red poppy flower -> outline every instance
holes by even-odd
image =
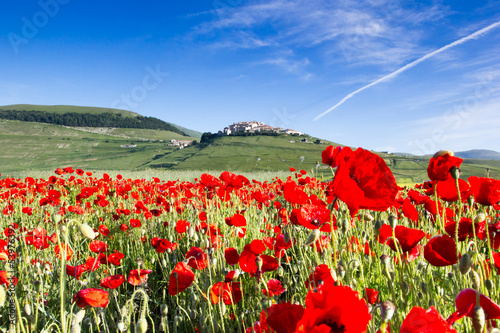
[[[302,317],[297,324],[296,328],[296,332],[365,332],[371,317],[365,301],[359,298],[359,294],[348,286],[335,286],[331,283],[325,283],[315,288],[311,289],[308,293],[305,300],[306,308]]]
[[[130,225],[135,228],[141,227],[141,223],[139,219],[130,219]]]
[[[352,153],[352,149],[349,147],[343,147],[339,146],[335,147],[331,146],[328,146],[322,153],[322,163],[330,165],[333,169],[339,165],[344,162],[345,158],[348,158]]]
[[[239,259],[239,255],[237,250],[234,248],[226,248],[224,252],[224,256],[227,264],[228,264],[231,266],[233,266],[238,263]]]
[[[220,300],[221,297],[224,303],[224,304],[228,305],[235,304],[241,301],[243,295],[243,291],[241,289],[241,282],[218,282],[213,285],[210,291],[210,298],[213,304],[217,304]]]
[[[500,253],[493,253],[493,258],[495,267],[497,270],[498,274],[500,274]]]
[[[124,254],[117,252],[114,253],[109,255],[108,256],[107,260],[114,265],[117,266],[121,265],[121,259],[123,259],[125,257]]]
[[[479,293],[479,304],[484,311],[486,316],[486,320],[500,319],[500,306],[494,302],[488,297],[484,295],[473,289],[465,289],[460,291],[455,300],[456,307],[457,311],[448,318],[448,322],[451,324],[455,323],[457,320],[465,316],[472,317],[473,313],[473,310],[477,303],[477,297]]]
[[[437,193],[440,198],[445,201],[450,202],[454,202],[459,199],[455,181],[452,177],[445,181],[439,181],[436,186],[437,186]],[[461,198],[462,201],[466,201],[470,195],[469,191],[470,187],[466,181],[462,179],[458,179]]]
[[[109,293],[101,289],[89,288],[90,289],[85,289],[78,292],[73,298],[73,302],[76,302],[77,306],[81,308],[94,307],[99,307],[104,308],[108,305],[109,299]]]
[[[251,245],[247,244],[241,254],[240,253],[239,264],[240,268],[245,272],[248,272],[252,277],[257,273],[258,269],[256,262],[257,256],[251,249]],[[277,259],[271,256],[267,255],[259,255],[259,259],[262,260],[262,265],[261,270],[262,272],[273,271],[279,268]]]
[[[464,241],[468,238],[474,238],[474,230],[479,239],[483,239],[486,237],[486,233],[485,228],[486,224],[484,221],[479,223],[475,223],[473,224],[472,219],[463,217],[460,220],[458,228],[458,241]],[[449,235],[454,239],[455,237],[456,223],[455,221],[445,224],[445,232]]]
[[[285,183],[283,190],[283,193],[285,200],[292,204],[297,204],[301,205],[307,203],[309,197],[294,181],[290,180]]]
[[[234,214],[233,216],[226,219],[226,223],[230,226],[243,227],[247,225],[247,222],[245,216],[240,214]]]
[[[476,202],[480,204],[489,206],[494,205],[499,203],[500,199],[500,180],[493,179],[489,178],[472,176],[472,177],[467,178],[471,186],[471,191],[473,194]]]
[[[278,333],[291,333],[295,332],[296,325],[302,317],[304,313],[304,308],[300,305],[293,304],[289,303],[279,303],[271,306],[267,311],[267,317],[266,322],[272,329]]]
[[[7,276],[7,272],[3,270],[0,270],[0,285],[6,284],[7,288],[8,287],[11,281],[12,278],[14,285],[17,285],[18,281],[18,278],[14,276],[15,277],[9,277]]]
[[[61,247],[62,248],[66,255],[66,259],[68,262],[71,258],[74,252],[72,250],[69,246],[65,244],[61,244],[61,246],[60,248],[59,244],[55,246],[54,250],[57,258],[59,259],[63,258],[61,256]]]
[[[181,234],[185,233],[190,226],[190,223],[184,220],[181,219],[176,222],[176,225],[175,229],[177,233]]]
[[[339,165],[333,181],[333,189],[335,196],[344,202],[348,206],[351,216],[355,215],[359,209],[369,209],[379,211],[384,211],[395,204],[396,195],[398,194],[399,188],[391,171],[381,157],[364,149],[358,148],[347,160]]]
[[[378,299],[379,291],[369,288],[365,288],[366,298],[367,302],[371,304],[375,304],[378,303]]]
[[[132,285],[137,286],[146,282],[148,278],[148,273],[149,275],[152,271],[153,270],[145,269],[136,269],[130,271],[129,276],[127,282]]]
[[[100,233],[104,236],[108,236],[110,233],[110,231],[108,227],[104,225],[100,225],[98,229]]]
[[[107,251],[108,249],[108,245],[104,242],[96,240],[94,241],[93,241],[89,244],[89,248],[92,252],[97,253],[102,253]]]
[[[195,247],[191,247],[191,249],[187,252],[186,257],[188,261],[188,265],[194,269],[202,270],[207,267],[208,263],[207,258],[207,254],[202,251],[201,248]]]
[[[66,274],[75,278],[78,280],[83,273],[87,270],[85,266],[86,265],[82,265],[74,266],[66,265]]]
[[[176,265],[170,276],[168,289],[171,296],[174,296],[188,288],[191,285],[195,278],[194,274],[190,267],[184,262],[180,262],[176,264]]]
[[[435,156],[430,159],[427,171],[430,180],[436,181],[445,181],[452,178],[450,171],[453,167],[459,168],[464,159],[462,159],[454,156],[452,152],[447,151],[443,151],[435,154]]]
[[[331,225],[330,221],[331,211],[323,206],[315,205],[311,204],[307,204],[298,209],[294,209],[292,212],[296,218],[297,223],[307,228],[312,230],[320,228],[321,231],[327,232],[331,232]],[[332,222],[335,228],[336,224],[335,216],[332,216]]]
[[[267,284],[267,289],[262,289],[263,294],[269,297],[276,296],[281,294],[286,291],[286,290],[282,285],[280,281],[276,279],[270,279]]]
[[[402,226],[397,225],[395,229],[394,233],[403,252],[407,252],[413,249],[420,241],[425,235],[425,234],[422,230],[409,228]],[[395,243],[392,237],[392,228],[388,225],[383,225],[380,229],[379,240],[381,243],[385,243],[394,251],[396,251]]]
[[[450,326],[434,307],[431,306],[428,310],[422,308],[415,305],[408,314],[404,320],[401,329],[401,333],[451,333],[458,332]]]
[[[455,241],[447,235],[437,235],[430,240],[424,247],[424,258],[432,265],[438,267],[453,265],[458,261],[457,257]]]
[[[88,257],[85,263],[85,266],[86,270],[91,271],[91,272],[97,270],[100,266],[100,262],[97,258],[89,257]]]
[[[123,223],[120,225],[120,229],[124,232],[126,232],[129,228],[128,226]]]
[[[284,235],[280,233],[276,237],[276,241],[274,245],[274,249],[275,255],[278,258],[282,258],[284,255],[286,250],[288,249],[292,246],[292,242],[291,238],[288,242],[285,242],[285,240]]]
[[[322,283],[329,284],[333,284],[336,282],[333,277],[331,269],[325,264],[320,264],[315,268],[314,272],[310,274],[309,278],[305,281],[305,285],[307,289],[312,288]]]
[[[402,208],[403,215],[412,221],[416,223],[418,222],[419,216],[418,212],[414,205],[412,204],[410,199],[406,198],[403,203]]]
[[[100,285],[102,287],[108,288],[111,289],[115,289],[122,285],[125,280],[125,277],[122,275],[112,275],[114,276],[109,276],[102,279]]]

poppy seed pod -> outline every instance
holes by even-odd
[[[466,253],[460,258],[459,265],[459,269],[462,275],[468,274],[472,266],[472,261],[470,255],[467,253]]]
[[[88,239],[91,240],[93,240],[96,236],[95,232],[93,230],[88,224],[84,223],[85,224],[80,225],[80,230],[83,236]]]
[[[478,305],[474,307],[472,314],[472,320],[474,329],[476,333],[482,333],[484,329],[485,325],[485,313],[481,306],[479,305]]]
[[[390,301],[383,301],[381,304],[380,310],[380,314],[382,321],[386,323],[391,319],[394,314],[396,308],[394,304]]]

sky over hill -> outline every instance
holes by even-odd
[[[401,1],[363,0],[359,1],[289,0],[245,1],[239,0],[191,1],[124,1],[118,2],[55,0],[29,2],[2,2],[0,13],[0,104],[56,104],[85,105],[125,109],[201,131],[215,132],[234,122],[256,119],[272,126],[290,128],[332,141],[378,150],[401,151],[417,154],[429,154],[441,149],[464,150],[478,148],[498,150],[500,119],[500,3],[496,1]]]

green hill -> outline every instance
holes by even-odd
[[[140,116],[139,114],[134,112],[125,110],[109,108],[93,107],[80,106],[62,105],[43,105],[21,104],[14,104],[12,105],[0,106],[0,111],[8,110],[23,111],[39,111],[53,113],[88,113],[92,114],[105,113],[120,114],[125,117],[133,117]]]
[[[292,167],[298,170],[303,169],[319,177],[329,178],[333,175],[329,168],[321,163],[321,152],[329,145],[339,145],[331,142],[314,143],[320,141],[313,137],[284,135],[274,136],[259,135],[251,136],[229,136],[215,137],[208,142],[189,146],[182,149],[171,144],[171,139],[193,141],[194,137],[170,131],[150,129],[98,127],[69,127],[50,124],[0,119],[0,172],[3,177],[25,171],[54,170],[59,167],[70,166],[87,170],[136,170],[153,169],[211,171],[229,170],[235,172],[271,171],[285,171]],[[428,180],[426,169],[430,158],[426,156],[402,155],[378,153],[388,164],[400,184],[409,184]],[[142,117],[134,113],[122,110],[85,107],[16,105],[0,107],[0,110],[17,110],[34,108],[42,112],[55,112],[108,113],[113,110],[125,117]],[[488,168],[490,177],[500,179],[500,160],[464,159],[461,169],[464,180],[471,175],[485,176]]]

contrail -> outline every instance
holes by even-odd
[[[425,60],[450,48],[463,43],[472,39],[476,39],[477,38],[500,25],[500,20],[467,36],[460,39],[429,53],[389,74],[370,83],[347,95],[340,101],[338,103],[314,118],[314,121],[316,121],[327,114],[335,109],[360,92],[368,88],[377,84],[395,77],[401,73],[417,65]]]

